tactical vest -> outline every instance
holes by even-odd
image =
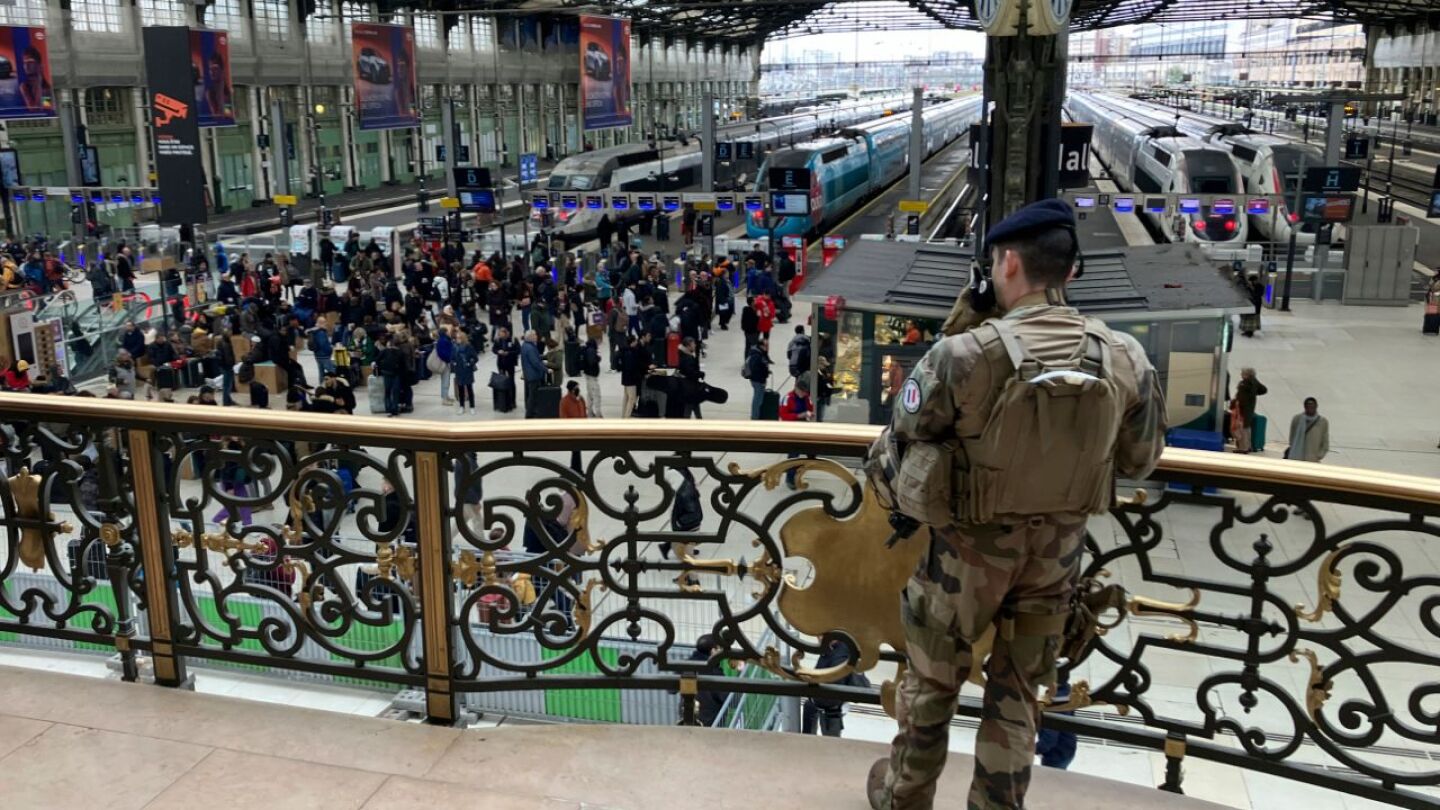
[[[972,329],[992,370],[993,403],[978,433],[967,429],[962,415],[952,486],[954,519],[963,524],[989,523],[1001,517],[1064,513],[1102,513],[1112,505],[1115,445],[1124,414],[1127,390],[1134,390],[1134,382],[1118,378],[1130,373],[1111,359],[1113,335],[1103,323],[1057,307],[1022,319],[994,319]]]

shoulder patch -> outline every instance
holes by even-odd
[[[907,380],[902,388],[900,395],[900,403],[905,412],[913,415],[919,412],[922,402],[922,393],[919,383],[913,378]]]

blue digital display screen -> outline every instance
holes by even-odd
[[[621,197],[611,197],[610,206],[613,210],[628,210],[629,206],[629,202],[627,198]]]
[[[1228,199],[1217,199],[1213,201],[1211,208],[1213,213],[1221,215],[1229,215],[1234,214],[1236,209],[1234,200]]]
[[[495,193],[490,189],[471,189],[459,191],[459,198],[461,205],[461,210],[468,212],[485,213],[493,213],[496,209]]]
[[[667,211],[675,211],[680,209],[681,205],[681,201],[679,197],[665,197],[663,200],[663,208]]]
[[[1246,207],[1247,213],[1253,215],[1268,215],[1271,207],[1268,199],[1259,198],[1249,200]]]
[[[549,209],[549,201],[548,196],[542,195],[538,195],[533,197],[531,202],[532,208],[539,210]]]
[[[1134,198],[1128,197],[1116,197],[1113,204],[1115,212],[1120,213],[1133,213],[1135,209],[1135,203]]]
[[[1199,213],[1201,208],[1199,199],[1194,198],[1183,198],[1179,200],[1179,209],[1182,214],[1195,214]]]
[[[717,197],[716,202],[717,209],[723,211],[733,211],[735,207],[735,200],[731,197]]]
[[[1163,198],[1146,198],[1144,206],[1144,210],[1149,213],[1164,214],[1167,209],[1167,201]]]
[[[655,210],[655,202],[653,197],[648,197],[642,196],[637,199],[637,206],[640,210],[649,211]]]
[[[572,195],[568,195],[566,196],[562,196],[561,201],[562,208],[572,210],[577,209],[579,206],[578,198]]]
[[[752,211],[758,211],[763,210],[764,206],[763,197],[747,196],[744,204],[746,209]]]

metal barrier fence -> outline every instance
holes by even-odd
[[[190,662],[224,662],[418,691],[429,719],[449,723],[468,705],[632,722],[695,722],[699,696],[710,691],[743,695],[728,707],[764,728],[776,709],[754,695],[880,703],[881,690],[834,684],[849,674],[904,660],[897,595],[926,546],[921,536],[887,547],[888,520],[853,471],[876,431],[867,426],[679,421],[659,424],[604,420],[453,424],[275,412],[0,395],[0,417],[15,433],[0,452],[6,471],[0,483],[0,633],[111,647],[132,679],[144,654],[161,686],[184,684]],[[1440,532],[1440,482],[1401,475],[1192,451],[1167,451],[1148,501],[1126,500],[1088,526],[1085,571],[1126,589],[1124,608],[1088,654],[1061,666],[1074,688],[1067,702],[1046,704],[1048,725],[1164,752],[1167,790],[1182,790],[1183,760],[1193,756],[1406,807],[1440,807],[1440,737],[1430,702],[1440,687],[1432,555]],[[697,531],[674,532],[669,521],[682,468],[699,480],[706,519]],[[854,651],[845,664],[820,670],[813,662],[837,640]],[[700,630],[718,642],[708,661],[690,655]],[[586,452],[581,473],[566,463],[573,447]],[[974,717],[979,702],[963,697],[957,711]],[[798,473],[795,490],[780,486],[789,471]],[[67,504],[73,526],[51,514]],[[179,475],[194,459],[199,478]],[[33,571],[59,586],[23,578]]]

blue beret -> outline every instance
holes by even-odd
[[[1070,205],[1062,199],[1051,198],[1038,201],[1021,208],[990,229],[987,235],[986,247],[987,251],[999,243],[1012,242],[1022,237],[1037,235],[1042,232],[1056,228],[1075,229],[1076,223],[1074,213]]]

